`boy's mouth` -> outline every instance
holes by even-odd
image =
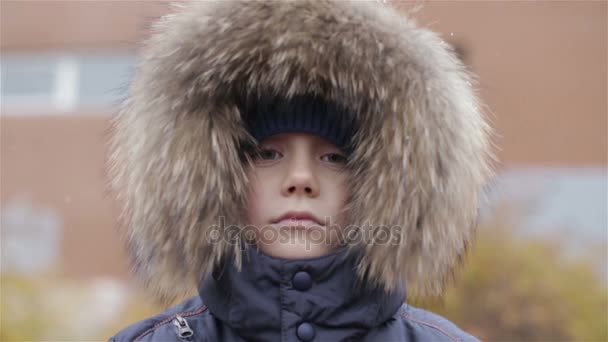
[[[319,219],[309,212],[305,211],[289,211],[277,218],[272,220],[271,223],[279,226],[280,227],[302,227],[306,228],[313,227],[322,227],[325,225]]]

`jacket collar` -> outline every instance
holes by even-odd
[[[348,252],[347,247],[342,247],[336,253],[316,258],[292,260],[273,257],[262,252],[255,248],[248,248],[244,251],[241,272],[238,272],[233,262],[225,262],[214,270],[211,275],[201,282],[199,289],[200,295],[212,314],[236,331],[242,337],[248,340],[297,340],[303,334],[314,335],[314,340],[348,340],[363,336],[370,329],[392,318],[405,299],[405,286],[391,293],[385,292],[379,289],[372,289],[367,285],[358,285],[356,270],[356,257]],[[302,323],[309,326],[303,328]]]

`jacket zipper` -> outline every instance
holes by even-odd
[[[193,330],[189,326],[187,320],[182,317],[178,315],[177,315],[173,321],[173,323],[176,327],[178,331],[178,334],[180,338],[185,339],[193,336],[194,334]]]

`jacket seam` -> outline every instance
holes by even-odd
[[[157,323],[152,327],[146,330],[136,337],[133,341],[138,341],[146,335],[152,332],[158,328],[165,325],[174,320],[177,316],[188,317],[200,314],[207,310],[207,306],[205,304],[204,306],[197,310],[188,312],[178,313],[175,314],[158,323]]]
[[[461,340],[457,338],[450,334],[440,327],[432,323],[414,318],[401,310],[398,312],[405,318],[409,320],[432,328],[437,330],[455,342],[461,342]]]
[[[281,332],[281,341],[287,340],[286,332],[284,328],[286,326],[284,313],[286,309],[284,300],[285,296],[285,290],[283,282],[286,278],[285,269],[284,270],[285,263],[282,261],[280,271],[281,279],[281,283],[279,286],[280,314],[279,312],[281,324],[280,330]]]

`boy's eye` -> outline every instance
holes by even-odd
[[[278,151],[270,148],[262,148],[254,154],[254,158],[256,161],[265,162],[276,160],[281,158],[282,154]]]
[[[323,155],[321,158],[322,160],[333,164],[338,164],[343,165],[341,164],[346,164],[347,160],[346,156],[336,153],[330,153]]]

